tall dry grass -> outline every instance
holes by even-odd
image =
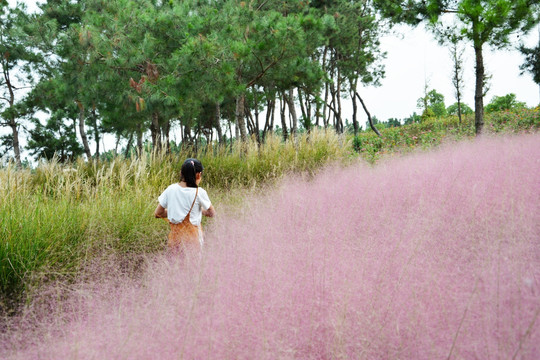
[[[16,169],[12,164],[0,169],[0,279],[0,315],[13,310],[20,301],[30,301],[46,282],[74,280],[97,258],[111,254],[128,259],[163,249],[168,226],[163,222],[158,222],[152,217],[158,196],[168,185],[177,181],[182,163],[188,157],[199,157],[205,166],[202,186],[208,190],[212,200],[217,205],[242,202],[241,191],[255,191],[290,172],[313,173],[326,163],[338,160],[347,161],[350,155],[350,146],[345,139],[331,132],[315,131],[308,135],[299,136],[298,141],[283,143],[279,137],[269,136],[264,147],[253,141],[241,147],[237,143],[233,148],[208,147],[195,154],[188,149],[176,154],[144,154],[137,158],[118,157],[106,162],[85,162],[81,160],[71,164],[62,164],[55,160],[40,162],[35,169]]]
[[[280,187],[272,192],[249,196],[240,210],[222,213],[207,229],[206,250],[200,261],[187,262],[165,256],[148,257],[142,277],[131,281],[113,261],[105,276],[87,280],[74,287],[70,297],[46,316],[31,307],[2,339],[0,357],[8,359],[63,358],[197,359],[202,358],[245,359],[325,359],[329,358],[482,359],[503,358],[536,359],[540,354],[540,209],[540,136],[536,134],[473,141],[446,147],[434,152],[386,160],[375,168],[363,166],[331,167],[307,182],[293,176],[285,177]]]

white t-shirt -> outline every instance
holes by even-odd
[[[189,211],[193,202],[197,189],[190,187],[183,187],[176,183],[171,185],[159,196],[158,200],[161,206],[167,209],[167,216],[169,221],[173,223],[181,223]],[[202,217],[202,209],[207,210],[212,205],[207,193],[203,188],[199,187],[197,197],[190,214],[190,222],[194,225],[200,225]]]

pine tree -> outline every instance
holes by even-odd
[[[27,115],[23,101],[24,95],[23,90],[32,84],[33,80],[32,73],[32,65],[41,59],[40,55],[32,50],[27,31],[30,21],[24,5],[19,3],[16,7],[11,8],[6,3],[0,3],[0,68],[1,72],[0,79],[0,126],[11,128],[10,138],[15,161],[19,168],[22,164],[21,160],[20,131],[21,120]]]

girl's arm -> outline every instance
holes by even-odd
[[[164,208],[159,204],[158,205],[155,211],[154,216],[157,218],[167,218],[167,210]]]
[[[214,217],[215,215],[215,210],[212,204],[209,208],[210,209],[204,210],[202,211],[202,215],[209,217]]]

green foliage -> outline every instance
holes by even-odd
[[[72,161],[83,154],[83,150],[79,143],[73,126],[65,122],[64,112],[59,110],[48,119],[46,125],[42,125],[39,120],[33,118],[34,128],[29,131],[30,136],[27,147],[31,154],[39,158],[51,159],[57,155],[60,162]]]
[[[395,118],[391,118],[386,121],[387,127],[398,127],[402,125],[400,120]]]
[[[382,0],[375,0],[374,3],[384,16],[397,23],[408,23],[413,25],[426,21],[434,25],[439,23],[441,15],[449,12],[456,13],[460,23],[456,29],[458,37],[465,37],[478,45],[486,43],[499,47],[509,45],[509,35],[515,31],[525,32],[531,29],[538,20],[538,8],[540,4],[536,1],[520,0],[515,1],[505,0],[465,0],[453,1],[427,0],[402,0],[398,1]]]
[[[468,114],[463,116],[463,121],[460,125],[456,115],[437,118],[432,117],[419,122],[408,123],[400,127],[380,127],[381,138],[377,137],[372,131],[361,132],[352,142],[353,149],[368,161],[374,163],[383,156],[388,154],[408,152],[420,148],[428,148],[438,145],[445,141],[457,140],[474,136],[475,132],[474,125],[474,114]],[[489,132],[496,133],[523,132],[521,131],[531,132],[540,130],[540,118],[538,109],[531,110],[526,108],[513,111],[503,111],[486,114],[486,127]],[[410,117],[418,119],[418,114]]]
[[[13,143],[12,135],[11,134],[8,134],[0,136],[0,158],[1,158],[7,155],[8,151],[12,149]]]
[[[407,125],[415,123],[417,123],[421,122],[421,116],[417,114],[414,112],[413,114],[408,117],[404,119],[404,124]]]
[[[384,59],[386,54],[381,52],[378,46],[378,38],[382,23],[376,17],[374,11],[361,1],[357,2],[345,1],[332,1],[326,8],[326,12],[334,14],[337,29],[332,35],[329,40],[329,44],[335,53],[335,63],[339,69],[344,78],[354,82],[355,78],[359,80],[364,84],[378,84],[384,73],[380,61]]]
[[[447,107],[446,111],[448,115],[458,115],[458,104],[457,102]],[[470,115],[474,113],[473,109],[472,109],[466,104],[462,103],[460,104],[461,108],[461,114],[464,115]]]
[[[444,96],[433,89],[427,92],[425,96],[418,99],[417,102],[417,107],[425,109],[423,110],[422,119],[432,117],[441,117],[447,115],[446,108],[444,102]]]
[[[193,0],[169,2],[114,0],[104,2],[100,0],[86,0],[74,3],[49,0],[41,6],[43,13],[36,17],[34,31],[43,35],[34,46],[51,55],[39,68],[45,79],[34,91],[33,109],[43,109],[53,113],[58,109],[69,107],[75,102],[80,110],[76,116],[92,130],[89,134],[97,143],[103,130],[125,138],[132,138],[135,132],[140,141],[143,133],[151,129],[153,146],[160,147],[159,134],[165,136],[172,122],[186,127],[185,138],[191,138],[190,128],[207,133],[220,126],[220,119],[209,119],[205,108],[234,103],[235,98],[245,96],[256,86],[275,96],[280,91],[301,88],[315,99],[326,76],[317,57],[319,50],[335,31],[335,18],[310,6],[308,2],[297,0],[284,3],[280,1],[266,1],[258,5],[230,0],[219,2],[204,2]],[[38,96],[51,80],[57,85],[51,88],[45,100]],[[220,114],[229,122],[235,121],[235,111],[224,111]],[[363,51],[374,46],[366,41]],[[252,111],[252,102],[247,101],[246,106]]]
[[[379,129],[390,127],[398,127],[402,125],[402,124],[400,120],[395,118],[391,118],[386,121],[379,121],[377,117],[373,115],[372,120],[373,124]],[[366,129],[370,128],[369,122],[366,122]]]
[[[0,127],[10,127],[12,144],[10,147],[14,153],[15,160],[20,167],[21,165],[19,138],[19,128],[22,120],[27,114],[26,107],[21,99],[20,90],[33,83],[33,64],[41,59],[41,54],[33,49],[27,30],[30,20],[26,13],[24,4],[19,3],[13,8],[3,4],[0,15]]]
[[[540,85],[540,42],[536,47],[528,48],[524,46],[520,46],[520,50],[525,57],[525,61],[520,67],[522,73],[529,72],[532,76],[534,82]]]
[[[532,109],[523,108],[521,109],[500,111],[487,114],[487,118],[488,122],[487,125],[491,132],[497,133],[506,132],[518,132],[527,131],[532,132],[540,130],[540,113],[538,108]]]
[[[511,93],[503,96],[494,96],[490,103],[485,108],[486,113],[508,110],[520,110],[526,108],[526,103],[517,101],[515,94]]]
[[[421,121],[426,121],[432,118],[436,117],[436,115],[433,109],[434,108],[428,107],[423,112],[421,116]]]

